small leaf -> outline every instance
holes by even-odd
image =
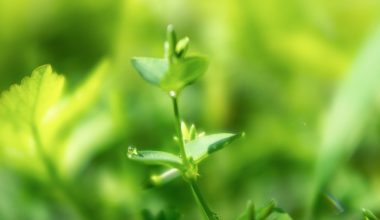
[[[179,41],[178,42],[176,46],[176,54],[178,58],[183,58],[186,53],[189,46],[189,41],[191,40],[187,37],[184,38]]]
[[[275,201],[271,200],[273,201],[271,201],[264,207],[260,209],[256,212],[256,219],[259,220],[265,220],[275,209],[276,205]]]
[[[136,57],[131,60],[132,64],[141,76],[148,82],[154,85],[159,86],[160,86],[162,80],[168,72],[168,63],[166,59],[154,58],[140,57]]]
[[[182,160],[177,156],[173,154],[167,152],[157,151],[137,151],[137,149],[133,147],[129,147],[128,150],[128,158],[147,164],[159,165],[163,165],[175,168],[182,170],[183,169]]]
[[[362,211],[364,217],[369,220],[378,220],[378,219],[370,210],[366,209],[363,208]]]
[[[198,134],[196,128],[194,124],[192,124],[190,128],[189,135],[189,140],[193,140],[197,138]]]
[[[209,156],[212,153],[221,149],[226,145],[230,143],[237,138],[241,136],[241,134],[223,133],[219,133],[221,134],[215,134],[203,136],[196,139],[185,144],[185,149],[188,157],[191,157],[197,163],[198,163]]]
[[[255,212],[254,205],[250,199],[247,203],[246,211],[245,209],[244,212],[236,219],[239,220],[255,220]]]
[[[289,214],[278,208],[275,208],[273,213],[268,217],[268,220],[292,220],[291,216]]]
[[[181,174],[179,170],[175,168],[171,168],[159,174],[155,174],[150,176],[149,180],[144,184],[146,187],[147,188],[163,185],[170,182],[180,176]]]

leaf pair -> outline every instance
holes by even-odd
[[[148,185],[160,185],[167,178],[173,179],[174,172],[176,176],[180,176],[180,171],[185,171],[185,166],[184,166],[180,157],[173,154],[167,152],[157,151],[139,151],[135,148],[131,147],[128,150],[128,157],[133,160],[141,162],[147,164],[159,165],[163,165],[172,168],[174,168],[178,171],[171,171],[171,175],[167,175],[170,170],[159,175],[155,175],[155,178],[151,178],[151,183]],[[242,134],[221,133],[219,134],[215,134],[202,136],[190,141],[185,144],[185,148],[188,158],[192,158],[195,164],[199,164],[202,160],[206,159],[209,155],[221,149],[225,146],[230,143],[237,138],[242,136]]]
[[[172,91],[178,93],[187,85],[191,84],[204,74],[208,66],[208,61],[205,57],[195,56],[185,57],[190,39],[186,37],[185,38],[177,42],[175,32],[172,26],[170,24],[167,30],[167,42],[165,43],[166,47],[166,58],[156,58],[138,57],[132,58],[132,64],[141,76],[148,82],[162,89],[167,92]]]

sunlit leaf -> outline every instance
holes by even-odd
[[[7,91],[1,95],[0,104],[0,117],[2,124],[0,131],[0,150],[4,160],[8,165],[26,170],[33,170],[37,173],[46,172],[45,164],[42,162],[46,156],[46,147],[43,139],[41,135],[41,125],[50,120],[49,114],[52,108],[60,99],[63,91],[64,83],[64,77],[54,73],[50,65],[45,65],[35,69],[30,77],[24,78],[20,85],[14,85]]]
[[[215,134],[203,136],[196,139],[185,144],[185,149],[188,157],[192,157],[194,161],[198,163],[209,156],[211,154],[221,149],[225,146],[230,143],[234,140],[239,137],[241,137],[241,134],[223,133],[219,133],[221,134]]]
[[[164,165],[170,167],[176,168],[181,170],[183,169],[182,160],[177,156],[173,154],[167,152],[157,151],[139,151],[135,148],[133,147],[129,147],[128,152],[128,158],[137,161],[147,164],[158,165]]]

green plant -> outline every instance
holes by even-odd
[[[218,215],[210,208],[199,187],[197,181],[199,175],[198,168],[199,164],[211,154],[219,150],[237,138],[244,136],[244,133],[235,134],[231,133],[225,133],[206,135],[203,133],[198,133],[194,125],[188,127],[181,119],[178,103],[179,96],[183,88],[197,80],[206,71],[208,64],[206,57],[196,56],[185,56],[189,46],[189,38],[186,37],[178,41],[173,26],[169,25],[167,29],[167,40],[165,43],[165,58],[154,58],[136,57],[132,59],[132,64],[140,75],[148,82],[160,88],[169,95],[172,101],[175,121],[176,133],[175,139],[179,152],[178,156],[169,152],[157,151],[140,151],[136,148],[132,146],[128,148],[128,158],[147,164],[161,165],[168,166],[167,170],[159,175],[153,175],[150,179],[149,185],[160,185],[168,182],[180,176],[188,183],[199,206],[207,219],[219,219]],[[275,202],[272,201],[261,209],[255,210],[253,204],[249,202],[247,208],[238,219],[241,220],[252,220],[254,219],[263,220],[269,217],[273,219],[291,219],[289,215],[277,208]]]
[[[137,57],[132,59],[132,63],[140,75],[148,82],[160,88],[168,94],[172,101],[175,120],[176,132],[175,140],[178,146],[179,154],[177,155],[161,151],[139,151],[133,147],[129,147],[128,152],[128,158],[148,164],[158,164],[167,166],[169,169],[160,175],[151,176],[151,184],[158,184],[169,181],[175,177],[182,175],[183,179],[187,182],[190,187],[197,202],[208,219],[218,219],[217,214],[210,208],[201,192],[197,183],[199,163],[213,153],[219,150],[237,138],[242,136],[242,134],[225,133],[206,135],[203,133],[197,133],[196,129],[193,124],[189,129],[185,123],[181,121],[181,117],[178,105],[179,100],[179,96],[184,87],[192,83],[204,74],[208,66],[208,61],[205,57],[197,56],[186,56],[189,44],[189,38],[186,37],[178,41],[173,26],[169,25],[167,29],[167,40],[165,43],[165,58],[160,59],[154,58]]]

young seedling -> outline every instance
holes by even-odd
[[[198,169],[198,165],[211,154],[219,150],[237,138],[242,136],[242,134],[224,133],[207,135],[203,134],[198,134],[193,124],[189,129],[181,119],[180,112],[178,107],[179,95],[184,88],[194,82],[206,72],[208,65],[208,61],[205,57],[199,56],[185,56],[189,46],[189,37],[178,40],[172,24],[167,27],[167,40],[165,43],[165,58],[155,58],[137,57],[132,59],[132,64],[139,74],[149,83],[159,87],[169,96],[172,101],[176,131],[176,141],[179,151],[179,155],[161,151],[140,151],[133,147],[128,147],[128,158],[147,164],[157,164],[167,166],[168,170],[158,175],[151,176],[149,185],[158,185],[166,183],[180,176],[188,183],[198,204],[207,218],[208,219],[219,219],[217,214],[210,209],[198,186],[197,181],[199,174]]]

